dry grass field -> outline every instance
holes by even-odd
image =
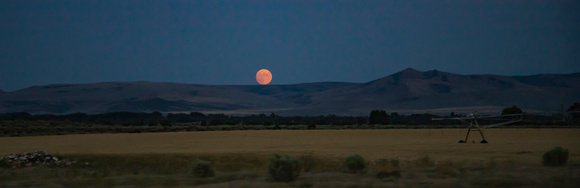
[[[68,154],[78,153],[83,154],[109,154],[166,153],[213,154],[226,153],[312,153],[317,156],[338,157],[354,154],[359,154],[370,159],[377,159],[387,157],[414,158],[426,155],[437,159],[444,160],[479,159],[484,160],[494,158],[516,159],[536,163],[544,152],[556,146],[561,146],[570,150],[570,159],[580,161],[580,129],[488,129],[484,132],[489,144],[479,144],[481,138],[478,132],[472,132],[467,144],[458,144],[457,141],[464,138],[466,129],[396,129],[394,130],[276,130],[189,132],[167,133],[119,134],[64,135],[60,136],[18,137],[6,137],[0,138],[0,155],[41,150],[53,153]]]
[[[123,155],[131,156],[148,155],[207,156],[256,156],[267,161],[267,156],[276,153],[298,156],[310,155],[329,161],[339,161],[350,155],[359,154],[370,162],[372,168],[366,175],[360,176],[321,170],[316,173],[304,173],[297,182],[285,184],[274,183],[267,179],[264,164],[249,178],[222,179],[201,184],[212,187],[251,187],[270,186],[307,187],[353,187],[376,187],[402,185],[414,187],[430,186],[444,186],[477,187],[477,185],[490,186],[570,186],[578,182],[580,172],[578,168],[568,167],[543,167],[540,163],[542,155],[547,151],[557,146],[561,146],[569,150],[569,164],[578,164],[580,160],[580,130],[574,129],[486,129],[485,134],[488,144],[480,144],[481,138],[478,132],[472,132],[467,143],[461,144],[456,142],[465,137],[466,129],[395,129],[391,130],[270,130],[248,131],[221,131],[131,134],[100,134],[24,137],[0,137],[0,155],[28,152],[39,150],[70,157],[88,155],[98,156]],[[401,166],[396,168],[404,172],[401,179],[380,180],[375,178],[376,171],[381,169],[380,160],[400,160]],[[176,179],[177,184],[160,184],[156,180],[151,185],[179,186],[192,185]],[[432,165],[416,165],[422,160],[428,160]],[[395,170],[392,166],[385,165],[384,169]],[[338,180],[348,183],[331,184]],[[169,177],[180,179],[183,175]],[[489,172],[485,168],[492,168]],[[487,185],[488,180],[493,183]]]

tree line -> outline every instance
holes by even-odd
[[[95,114],[75,113],[62,115],[46,114],[32,114],[25,112],[0,114],[0,121],[30,120],[33,121],[64,121],[110,125],[137,126],[171,126],[175,124],[191,123],[191,124],[204,126],[223,125],[262,125],[266,126],[275,125],[411,125],[456,125],[459,123],[453,120],[433,122],[431,118],[452,117],[460,117],[465,115],[452,112],[447,116],[436,115],[427,113],[405,115],[394,112],[388,113],[384,110],[372,110],[368,116],[340,116],[332,114],[316,116],[281,116],[274,113],[267,115],[262,113],[258,114],[243,116],[236,116],[221,114],[204,114],[199,112],[181,113],[169,113],[165,115],[159,112],[143,113],[145,112],[115,112],[99,114]],[[563,118],[552,115],[528,115],[529,118],[541,123],[549,123]],[[569,120],[576,120],[580,119],[580,114],[573,112],[580,111],[580,104],[576,103],[567,110],[570,114]],[[522,110],[516,106],[512,106],[504,109],[501,115],[522,113]]]

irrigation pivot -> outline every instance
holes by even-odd
[[[468,138],[471,131],[475,131],[480,133],[482,140],[480,143],[488,143],[484,136],[483,129],[486,128],[490,128],[504,125],[518,122],[522,121],[522,116],[525,114],[513,114],[497,116],[493,116],[479,117],[476,110],[474,113],[469,114],[465,117],[461,117],[441,118],[433,118],[431,119],[435,121],[440,120],[458,120],[467,124],[469,124],[467,134],[466,132],[465,140],[459,140],[458,144],[459,143],[466,143]],[[508,116],[515,117],[519,116],[519,118],[512,118],[511,120],[489,125],[484,126],[480,126],[477,120],[482,118],[489,118],[506,117],[510,117]]]

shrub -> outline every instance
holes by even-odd
[[[275,181],[282,182],[287,182],[294,181],[298,177],[301,170],[300,168],[299,161],[295,159],[290,157],[287,155],[283,157],[277,154],[275,154],[271,157],[269,167],[269,173],[273,178]]]
[[[158,122],[160,123],[158,124],[160,124],[164,127],[171,127],[172,125],[170,121],[168,120],[162,120]]]
[[[148,126],[157,126],[158,124],[158,122],[156,121],[149,121],[148,124]]]
[[[543,155],[542,164],[545,166],[558,166],[565,165],[567,162],[569,153],[567,149],[563,149],[562,147],[556,147],[551,150],[547,152]]]
[[[192,167],[192,172],[195,177],[203,178],[207,177],[211,177],[215,176],[213,168],[211,166],[210,162],[202,160],[197,159],[193,164]]]
[[[353,155],[346,158],[344,164],[348,171],[352,173],[358,174],[363,172],[363,171],[366,167],[366,162],[364,158],[357,154],[355,155]]]
[[[223,123],[221,120],[217,119],[212,119],[209,123],[209,125],[215,126],[218,125],[222,125]]]

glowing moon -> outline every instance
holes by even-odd
[[[256,80],[259,84],[264,85],[266,85],[271,82],[272,78],[272,75],[270,71],[266,69],[262,69],[258,71],[256,75]]]

